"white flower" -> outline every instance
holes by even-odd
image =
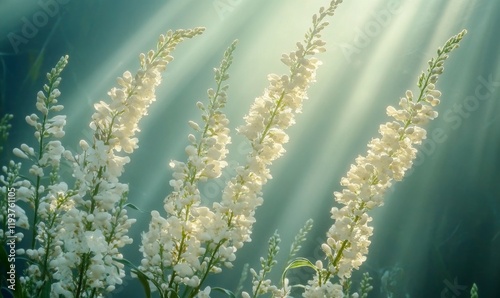
[[[180,263],[174,266],[174,270],[178,273],[179,276],[183,277],[188,276],[192,276],[194,272],[193,271],[189,265],[185,263]]]
[[[46,132],[55,137],[56,138],[62,138],[65,134],[64,130],[63,129],[66,123],[66,116],[64,115],[56,115],[47,121],[46,128]]]
[[[210,286],[206,286],[208,287],[205,287],[205,289],[197,294],[197,298],[210,298],[211,287]]]
[[[97,254],[101,254],[106,252],[108,248],[108,245],[104,236],[100,230],[95,230],[97,231],[87,231],[84,233],[87,247],[88,247],[90,251]]]
[[[25,159],[29,159],[29,158],[22,150],[18,148],[14,148],[13,150],[13,154],[18,157],[21,158]]]
[[[61,294],[63,297],[70,298],[74,297],[73,293],[63,287],[63,283],[59,282],[56,282],[51,285],[51,297],[60,297]]]
[[[334,284],[329,281],[324,282],[320,285],[316,275],[312,281],[311,279],[305,287],[305,290],[302,296],[306,298],[344,298],[343,287],[339,284]]]

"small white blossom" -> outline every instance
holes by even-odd
[[[210,298],[211,287],[209,286],[208,285],[205,289],[197,294],[197,298]]]

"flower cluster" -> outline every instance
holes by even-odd
[[[6,245],[8,236],[13,236],[14,236],[17,242],[21,241],[24,237],[24,233],[17,231],[13,235],[10,233],[9,222],[8,208],[14,209],[16,220],[15,221],[15,226],[25,229],[29,229],[29,220],[23,208],[18,203],[22,201],[26,201],[26,192],[29,191],[30,184],[26,181],[20,181],[17,179],[21,169],[21,163],[15,163],[14,161],[10,161],[8,165],[1,168],[3,173],[0,177],[0,230],[0,244]],[[15,204],[14,208],[10,205],[8,192],[13,189],[16,189]]]
[[[130,160],[127,155],[118,155],[122,151],[129,155],[137,146],[138,121],[146,114],[148,108],[155,99],[155,88],[161,83],[161,73],[173,58],[169,55],[178,43],[202,33],[203,27],[192,30],[180,30],[160,36],[156,50],[140,56],[140,68],[134,76],[127,71],[117,80],[120,87],[109,91],[110,103],[102,101],[96,105],[90,126],[94,133],[94,138],[90,144],[84,140],[80,141],[81,153],[75,154],[66,150],[58,139],[64,136],[65,115],[49,117],[49,113],[63,110],[63,105],[56,105],[60,92],[57,88],[60,82],[60,74],[67,63],[67,56],[63,57],[48,76],[49,84],[44,86],[44,90],[38,93],[36,106],[41,115],[33,114],[25,118],[28,124],[34,127],[39,151],[24,144],[12,151],[16,156],[35,161],[28,172],[36,178],[35,186],[25,179],[19,182],[25,184],[25,189],[19,188],[19,200],[26,200],[34,210],[33,236],[31,248],[23,251],[32,261],[21,280],[25,294],[29,296],[38,296],[43,292],[50,291],[51,295],[69,297],[101,297],[121,283],[125,273],[120,249],[133,241],[127,234],[135,219],[128,219],[126,205],[128,185],[118,182],[124,167]],[[61,160],[68,160],[73,167],[74,187],[60,181],[59,170]],[[42,184],[42,177],[47,174],[44,169],[50,170],[49,184]]]
[[[311,298],[324,298],[328,297],[335,298],[344,298],[344,293],[342,285],[333,282],[329,280],[325,281],[321,281],[321,276],[315,275],[312,280],[309,280],[304,293],[302,297]],[[321,263],[316,264],[318,270],[323,270]]]
[[[334,207],[331,211],[331,216],[335,221],[327,234],[327,241],[321,247],[326,255],[328,266],[323,270],[322,262],[318,261],[317,267],[321,269],[316,277],[309,284],[303,297],[319,297],[317,293],[323,292],[327,297],[343,297],[333,295],[329,291],[330,277],[336,276],[341,280],[349,278],[353,269],[357,269],[366,259],[373,229],[367,224],[373,219],[366,213],[370,210],[383,204],[383,195],[391,185],[392,181],[400,181],[416,157],[417,150],[414,146],[422,143],[426,136],[426,132],[422,125],[437,117],[438,113],[433,109],[439,102],[440,93],[435,87],[438,77],[444,70],[443,65],[450,52],[457,47],[466,32],[465,30],[447,41],[443,48],[438,50],[438,57],[430,60],[427,73],[422,73],[418,80],[419,94],[416,98],[411,91],[407,91],[405,96],[399,102],[400,110],[391,106],[387,108],[387,114],[395,120],[380,126],[379,131],[381,137],[372,139],[368,145],[368,151],[366,155],[357,158],[345,177],[341,179],[341,185],[345,188],[340,192],[334,192],[336,202],[340,204],[341,208]]]
[[[227,164],[225,160],[228,151],[226,147],[231,141],[228,126],[229,121],[222,110],[226,104],[228,85],[224,85],[229,76],[228,69],[232,63],[233,55],[237,42],[235,41],[226,51],[219,68],[214,69],[215,73],[216,89],[208,89],[208,107],[199,101],[196,106],[201,110],[203,125],[189,120],[189,126],[199,135],[189,134],[188,139],[190,143],[185,149],[188,158],[186,163],[178,161],[171,161],[170,165],[174,172],[173,177],[170,181],[173,191],[164,201],[164,208],[168,216],[164,218],[156,211],[152,211],[152,219],[148,231],[143,234],[141,250],[144,256],[140,267],[159,287],[160,291],[173,287],[177,288],[183,285],[189,287],[193,293],[201,297],[210,293],[210,287],[198,293],[200,287],[203,280],[209,272],[221,271],[213,266],[213,257],[207,251],[212,243],[221,241],[220,234],[216,231],[217,221],[213,212],[201,205],[201,197],[198,187],[198,183],[210,179],[218,178]],[[225,251],[220,255],[229,259],[234,259],[231,251]],[[170,276],[163,276],[166,269],[172,269]],[[219,226],[223,225],[219,217]]]
[[[123,150],[127,153],[132,153],[137,147],[138,140],[134,137],[135,133],[139,131],[138,124],[139,120],[147,114],[147,110],[152,102],[156,101],[155,94],[155,89],[161,82],[161,72],[164,71],[167,65],[173,58],[170,54],[180,42],[187,38],[191,38],[203,32],[204,28],[196,28],[192,30],[178,30],[174,32],[170,31],[165,35],[160,35],[157,45],[157,51],[150,50],[147,54],[141,53],[139,57],[141,69],[134,76],[128,71],[116,80],[121,88],[112,88],[108,94],[112,102],[108,103],[102,101],[95,105],[96,111],[92,117],[91,127],[96,133],[96,138],[117,151]]]
[[[115,286],[122,283],[122,279],[125,275],[124,266],[120,261],[124,258],[119,249],[133,241],[128,236],[128,230],[135,220],[127,217],[126,203],[128,185],[118,182],[124,166],[130,160],[128,156],[118,155],[120,151],[131,154],[137,147],[137,139],[134,134],[139,131],[138,124],[141,118],[146,115],[150,104],[155,101],[155,89],[161,82],[161,73],[173,58],[170,54],[180,42],[187,38],[191,38],[203,32],[202,27],[191,30],[170,31],[159,38],[156,51],[152,50],[139,56],[140,68],[134,76],[128,71],[116,80],[120,87],[111,89],[109,93],[110,103],[102,102],[95,105],[96,111],[92,117],[91,128],[94,132],[94,138],[91,146],[85,141],[80,142],[82,153],[69,158],[73,165],[76,184],[75,206],[66,212],[61,221],[61,226],[66,232],[60,241],[77,245],[66,245],[59,256],[54,258],[59,271],[76,268],[77,274],[72,275],[73,283],[61,282],[61,287],[76,293],[76,296],[90,296],[94,293],[114,291]],[[76,238],[80,245],[74,243]]]
[[[26,203],[34,212],[33,221],[31,225],[33,232],[29,249],[18,249],[18,255],[26,254],[32,261],[26,271],[26,275],[20,278],[26,294],[37,295],[42,289],[45,280],[48,280],[48,256],[54,245],[47,239],[52,239],[53,232],[48,228],[54,223],[59,213],[55,212],[48,217],[48,212],[40,212],[51,199],[50,193],[52,189],[58,189],[59,172],[61,160],[65,150],[60,140],[65,135],[64,128],[67,118],[63,115],[51,115],[62,110],[63,106],[58,104],[58,99],[62,93],[58,90],[61,80],[60,74],[68,63],[68,56],[63,56],[47,76],[48,84],[43,85],[43,90],[37,93],[36,106],[38,113],[29,115],[24,120],[35,129],[34,135],[37,142],[35,148],[23,143],[19,148],[13,148],[13,154],[19,158],[28,160],[32,163],[28,172],[34,179],[22,178],[21,163],[15,164],[12,160],[7,172],[9,183],[18,187],[16,201]],[[18,222],[22,223],[22,227],[29,228],[28,219],[22,219],[24,212],[18,204]],[[35,247],[37,242],[41,245],[36,250]]]
[[[15,163],[14,161],[10,161],[8,165],[1,168],[3,173],[0,177],[0,243],[5,246],[6,245],[8,236],[14,236],[17,241],[21,241],[25,235],[21,232],[18,232],[12,235],[11,230],[12,224],[9,224],[9,214],[8,209],[14,210],[15,217],[15,226],[27,229],[29,228],[29,222],[25,212],[19,205],[17,202],[21,201],[20,198],[28,198],[25,194],[31,184],[24,182],[18,181],[18,177],[21,169],[21,163]],[[0,152],[3,152],[3,143],[7,138],[12,125],[8,122],[13,118],[13,114],[5,114],[0,121]],[[17,190],[13,209],[9,197],[9,191],[14,189]],[[22,153],[19,149],[15,148],[15,154],[21,152],[23,157],[27,158],[26,154]],[[14,220],[11,217],[10,221]]]

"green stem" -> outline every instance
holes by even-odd
[[[34,211],[33,222],[32,227],[37,227],[38,221],[38,211],[40,200],[40,195],[39,191],[41,182],[40,176],[37,176],[36,183],[35,195],[34,200]],[[47,119],[47,115],[44,115],[40,132],[39,148],[38,153],[38,160],[42,159],[43,153],[44,142],[45,128]],[[37,232],[37,228],[34,228],[31,241],[31,249],[34,249],[36,241]],[[50,92],[52,92],[52,82],[49,88],[48,94],[50,97]]]
[[[32,226],[35,227],[37,226],[38,218],[39,199],[40,197],[39,191],[40,183],[40,177],[38,176],[37,175],[36,186],[34,201],[34,211],[33,222]],[[31,249],[35,248],[36,239],[37,235],[37,228],[32,228],[33,232],[31,242]]]
[[[83,257],[82,263],[80,265],[78,283],[78,285],[76,293],[75,298],[80,298],[83,291],[84,285],[87,282],[84,282],[84,278],[86,280],[85,276],[88,268],[88,261],[90,254],[88,253],[86,253]]]
[[[49,99],[51,98],[51,94],[54,89],[54,84],[57,80],[57,76],[53,76],[49,81],[49,87],[46,93],[46,98],[45,102],[47,113],[43,115],[43,119],[41,128],[39,132],[40,134],[39,138],[40,138],[39,142],[38,151],[38,162],[42,158],[43,154],[44,146],[44,137],[45,137],[48,114],[50,107]],[[40,202],[40,195],[39,190],[41,182],[40,176],[37,176],[35,193],[34,202],[34,206],[33,227],[37,227],[38,221],[38,210]],[[36,239],[37,235],[37,229],[34,228],[31,241],[31,249],[35,248]]]
[[[191,296],[189,297],[195,297],[195,296],[199,291],[203,283],[208,276],[209,273],[212,268],[216,262],[216,260],[215,256],[220,247],[226,242],[226,239],[222,239],[224,240],[219,241],[212,254],[206,269],[202,277],[198,286],[191,291]]]
[[[417,100],[417,103],[421,102],[423,99],[424,94],[429,84],[429,81],[432,75],[432,72],[436,67],[439,62],[441,57],[442,57],[443,51],[436,59],[430,67],[426,76],[424,83],[420,88],[420,91],[419,96]],[[404,139],[405,133],[405,131],[412,122],[411,117],[410,116],[410,119],[406,120],[404,124],[404,126],[399,139],[400,141]],[[412,114],[413,110],[409,112]]]
[[[86,286],[86,278],[85,278],[88,267],[90,265],[89,261],[90,253],[86,253],[83,257],[78,271],[79,275],[78,280],[78,285],[76,295],[75,297],[78,298]],[[98,194],[100,186],[100,182],[97,182],[93,192],[90,199],[91,201],[91,205],[90,209],[89,214],[92,214],[95,208],[95,202],[94,197]],[[99,169],[96,179],[93,181],[99,181],[101,180],[104,169],[103,165]],[[87,222],[85,229],[87,231],[91,229],[93,223]]]

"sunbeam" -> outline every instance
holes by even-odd
[[[307,219],[312,218],[316,223],[299,254],[314,263],[318,259],[329,262],[321,245],[328,241],[326,233],[334,221],[329,210],[340,205],[332,194],[346,188],[339,184],[358,156],[366,155],[368,142],[380,136],[380,125],[389,121],[387,106],[399,107],[400,98],[407,96],[407,89],[419,96],[418,76],[430,67],[428,62],[449,37],[467,28],[468,34],[449,58],[436,86],[442,92],[438,118],[426,127],[427,134],[413,163],[402,182],[394,183],[386,193],[383,206],[370,211],[374,231],[367,260],[352,276],[353,288],[359,284],[362,272],[370,272],[375,290],[368,297],[443,297],[468,296],[473,283],[478,284],[480,297],[500,297],[499,279],[500,221],[500,159],[500,117],[500,44],[497,34],[500,27],[500,2],[481,0],[452,0],[428,1],[381,0],[371,1],[349,0],[339,5],[320,37],[326,42],[326,52],[316,55],[322,62],[294,125],[287,131],[290,139],[284,146],[286,153],[270,167],[272,178],[263,188],[263,205],[257,209],[250,243],[238,250],[236,260],[218,254],[227,264],[221,275],[210,275],[207,281],[212,286],[235,290],[244,263],[258,270],[262,257],[269,253],[267,242],[277,229],[283,244],[278,260],[284,262],[290,244]],[[82,154],[82,138],[90,144],[104,137],[89,127],[97,102],[109,100],[109,92],[125,71],[135,72],[141,67],[138,54],[155,48],[160,34],[182,28],[206,27],[205,32],[178,45],[156,91],[156,100],[139,124],[138,145],[119,180],[128,185],[129,217],[137,220],[128,233],[134,242],[123,249],[124,258],[141,267],[141,238],[148,229],[155,209],[165,217],[174,210],[165,203],[178,179],[169,165],[172,160],[185,161],[190,152],[194,133],[188,122],[204,123],[197,101],[208,107],[207,88],[218,89],[213,69],[219,67],[225,49],[238,39],[229,71],[226,112],[231,138],[227,160],[229,165],[217,179],[199,180],[199,203],[214,211],[224,199],[223,190],[232,177],[255,166],[251,164],[242,170],[234,167],[253,159],[246,154],[263,144],[250,143],[239,131],[252,117],[245,118],[255,99],[276,87],[268,74],[287,75],[294,71],[281,61],[282,54],[295,50],[311,25],[311,16],[331,1],[278,0],[147,1],[143,2],[42,0],[31,4],[6,1],[0,3],[0,81],[1,111],[15,116],[1,159],[3,165],[20,154],[21,144],[35,145],[34,127],[26,125],[25,117],[36,111],[37,92],[43,87],[46,72],[65,54],[69,54],[69,64],[62,74],[60,103],[66,118],[64,149]],[[116,297],[144,295],[139,281],[127,275],[111,294]],[[315,271],[301,268],[289,274],[290,281],[306,284]],[[61,165],[61,176],[71,184],[79,176],[70,165]],[[188,224],[181,231],[182,242],[176,244],[179,250],[188,245]],[[252,292],[251,275],[244,285],[244,291]],[[169,286],[176,284],[183,277],[172,274]],[[238,216],[232,214],[225,219],[229,227]],[[282,272],[272,272],[273,281],[279,281]],[[204,286],[185,294],[198,293],[202,296]],[[178,216],[188,217],[194,206]],[[104,235],[91,234],[92,241]],[[189,176],[191,184],[199,178]],[[201,215],[205,209],[195,209]],[[196,172],[196,165],[188,169]]]

